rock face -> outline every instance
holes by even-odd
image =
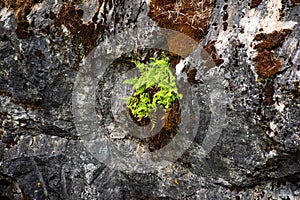
[[[162,1],[122,0],[96,0],[70,1],[66,2],[45,0],[5,0],[0,2],[0,174],[0,199],[154,199],[300,199],[300,29],[300,8],[299,1],[256,0],[248,1],[213,1],[209,0],[197,1],[174,0]],[[89,151],[77,129],[72,110],[72,93],[77,73],[85,64],[84,60],[93,49],[111,35],[115,35],[127,29],[134,28],[136,24],[148,20],[151,27],[157,24],[162,27],[178,31],[192,38],[205,48],[215,62],[217,71],[222,72],[224,89],[227,97],[226,106],[226,116],[220,136],[212,150],[206,156],[199,156],[199,152],[207,134],[214,110],[205,104],[209,99],[204,100],[201,108],[199,127],[192,144],[177,160],[158,170],[151,172],[128,172],[116,169],[101,162]],[[110,103],[112,86],[116,80],[116,72],[112,68],[98,85],[100,89],[98,111],[103,128],[107,122],[102,118],[110,115]],[[205,86],[197,69],[188,69],[189,81],[194,83],[199,95]],[[133,138],[123,136],[116,144],[127,143],[137,154],[141,153],[131,143]],[[111,66],[131,65],[120,59]],[[167,45],[177,45],[176,38]]]

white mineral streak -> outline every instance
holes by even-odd
[[[185,65],[184,61],[182,59],[176,66],[176,76],[178,76],[182,71]]]
[[[273,131],[275,131],[277,127],[275,122],[273,121],[271,121],[270,124],[270,129]]]
[[[88,1],[84,1],[82,4],[81,3],[78,7],[82,9],[83,10],[84,10],[83,18],[83,22],[86,23],[91,22],[93,17],[96,13],[99,5],[99,1],[97,0],[92,0]]]
[[[279,103],[277,104],[276,102],[275,107],[275,109],[279,111],[279,112],[283,112],[285,107],[284,103]]]
[[[9,19],[8,19],[12,14],[13,16],[13,12],[6,8],[2,8],[0,11],[0,21],[4,21],[4,25],[3,26],[4,28],[9,30],[11,25],[10,25],[11,23]]]
[[[281,1],[275,0],[270,0],[267,4],[267,12],[261,8],[257,9],[252,9],[248,8],[241,11],[245,13],[245,15],[240,21],[239,28],[243,29],[243,33],[237,34],[237,37],[240,42],[244,44],[247,49],[247,54],[248,58],[252,58],[254,53],[256,52],[251,45],[256,34],[258,34],[260,29],[263,29],[263,33],[270,33],[276,30],[278,31],[282,29],[292,29],[298,23],[294,21],[280,21],[280,10],[282,7]],[[216,45],[215,44],[218,54],[225,53],[232,41],[231,41],[233,37],[236,33],[228,31],[224,31],[222,30],[219,34]],[[242,12],[237,10],[238,9],[233,7],[230,11],[229,16],[233,16],[235,12]],[[252,70],[254,70],[254,67],[250,60],[246,61],[252,66]]]
[[[44,1],[40,3],[34,4],[32,9],[30,13],[27,17],[27,19],[31,22],[33,20],[37,20],[36,16],[37,16],[43,12],[48,12],[48,10],[46,10],[49,5],[53,3],[53,4],[58,5],[53,7],[52,7],[51,11],[54,13],[59,13],[62,7],[63,6],[58,4],[60,3],[56,0],[55,2],[51,2],[51,3],[47,1]]]
[[[89,183],[92,181],[93,177],[93,171],[95,171],[97,167],[92,163],[88,163],[90,164],[84,165],[85,173],[86,171],[85,177]]]
[[[9,9],[5,7],[6,8],[2,8],[0,11],[0,21],[5,21],[12,13],[13,12],[9,11]]]
[[[65,34],[69,34],[70,33],[68,29],[67,30],[67,26],[66,28],[63,24],[61,26],[63,31]]]
[[[292,63],[295,65],[300,65],[300,50],[298,50],[295,54],[293,60],[292,58]],[[297,72],[297,73],[300,78],[300,72]]]
[[[280,54],[284,55],[287,59],[286,59],[280,63],[282,63],[282,67],[288,67],[288,63],[290,59],[291,60],[295,57],[295,53],[297,49],[299,41],[298,42],[298,38],[293,37],[289,37],[283,44],[282,48],[280,52]]]
[[[145,2],[149,5],[151,1],[152,0],[142,0]]]
[[[44,2],[35,4],[34,5],[31,12],[32,13],[38,12],[39,10],[43,10],[43,7],[44,9],[47,5],[47,2]]]
[[[273,150],[267,153],[265,153],[265,156],[270,159],[271,158],[276,157],[278,154],[276,150]]]

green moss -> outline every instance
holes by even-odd
[[[139,77],[134,78],[125,80],[123,84],[128,84],[133,85],[134,93],[131,97],[126,98],[127,102],[127,106],[130,110],[132,114],[140,120],[149,116],[150,111],[156,111],[156,104],[162,105],[165,110],[168,110],[174,101],[179,98],[182,98],[182,96],[178,91],[176,84],[175,78],[172,73],[170,69],[170,64],[167,57],[163,54],[161,59],[154,58],[150,58],[150,63],[148,64],[141,63],[138,61],[133,61],[141,74]]]

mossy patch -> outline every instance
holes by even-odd
[[[180,94],[176,92],[171,95],[174,95],[175,99],[165,101],[159,98],[159,94],[166,90],[164,81],[171,81],[171,78],[163,78],[159,80],[153,82],[153,78],[158,74],[165,74],[160,72],[161,70],[157,68],[158,67],[163,69],[167,71],[170,77],[174,67],[180,61],[180,56],[172,56],[168,51],[165,55],[162,50],[156,50],[152,49],[148,51],[147,56],[140,61],[147,62],[148,60],[152,60],[152,64],[162,64],[162,66],[156,66],[155,70],[151,73],[148,74],[148,70],[152,70],[150,66],[147,67],[147,72],[141,73],[141,77],[145,77],[139,81],[143,81],[148,79],[147,83],[150,87],[143,89],[139,92],[143,91],[142,94],[146,94],[148,98],[142,97],[149,100],[142,102],[148,103],[155,102],[159,105],[156,109],[151,111],[151,118],[147,115],[144,117],[138,117],[132,113],[128,107],[129,114],[134,123],[144,128],[144,132],[149,133],[149,137],[143,141],[149,145],[149,149],[151,152],[162,148],[170,143],[170,142],[178,132],[178,126],[181,122],[181,111],[180,104],[178,99]],[[135,97],[137,98],[137,103],[140,103],[141,101],[140,95],[137,95],[138,90],[142,87],[138,87],[130,98]],[[144,68],[141,63],[137,63],[132,67],[136,67],[138,66]],[[168,86],[167,88],[174,90],[174,89],[171,83],[172,87]],[[170,56],[170,60],[166,59],[166,55]],[[167,95],[162,95],[162,97],[168,99]],[[148,126],[151,121],[153,122],[152,126]],[[138,79],[136,79],[132,82],[136,83]],[[162,57],[162,60],[156,59]],[[153,56],[157,57],[155,60]],[[165,103],[167,102],[171,104]],[[149,110],[151,109],[149,106]]]
[[[146,64],[142,63],[138,61],[133,61],[141,74],[137,79],[137,77],[130,79],[125,80],[123,84],[128,84],[133,85],[133,89],[135,90],[134,95],[127,99],[127,106],[130,110],[133,115],[139,119],[138,121],[148,117],[151,111],[156,111],[156,104],[162,105],[164,109],[168,110],[176,99],[182,96],[178,91],[176,84],[175,78],[172,73],[170,69],[170,64],[167,57],[163,54],[161,59],[154,58],[150,58],[150,63]]]

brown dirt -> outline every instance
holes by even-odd
[[[167,116],[164,127],[157,134],[153,136],[148,138],[149,144],[149,149],[150,151],[154,151],[162,148],[168,144],[174,137],[177,133],[177,129],[178,125],[181,121],[181,113],[180,104],[178,100],[176,100],[169,109],[166,114]],[[156,116],[159,117],[161,116]]]
[[[191,83],[198,83],[198,81],[196,79],[197,69],[194,68],[192,69],[188,71],[187,70],[188,82]]]
[[[257,64],[256,67],[256,71],[260,78],[271,78],[275,76],[279,70],[281,66],[281,64],[279,60],[274,56],[274,53],[266,50],[262,52],[258,52],[257,56],[253,59]]]
[[[254,8],[258,6],[262,1],[263,0],[251,0],[250,8]]]
[[[281,47],[284,42],[286,38],[292,31],[288,29],[284,29],[280,31],[275,31],[271,33],[261,33],[256,35],[254,39],[256,41],[262,41],[261,43],[257,44],[254,48],[258,51],[260,52],[266,50],[273,50],[279,47]]]
[[[32,36],[33,36],[33,32],[30,28],[30,25],[28,21],[26,20],[22,21],[19,21],[17,24],[16,34],[19,39],[27,39]]]
[[[87,55],[96,45],[96,41],[98,37],[99,34],[104,32],[104,30],[108,28],[108,25],[96,24],[96,29],[94,23],[90,23],[84,24],[82,20],[82,16],[83,12],[81,9],[77,9],[73,4],[69,3],[64,3],[64,4],[60,12],[55,18],[55,26],[59,26],[63,24],[71,33],[73,35],[82,43],[85,50],[85,54]]]
[[[274,53],[273,50],[277,49],[275,48],[281,47],[284,42],[285,41],[287,36],[292,32],[288,29],[284,29],[280,31],[275,31],[271,33],[261,33],[256,35],[254,39],[254,41],[262,41],[253,47],[258,51],[257,55],[253,59],[256,63],[256,71],[258,75],[262,78],[271,78],[275,76],[277,74],[280,69],[281,65],[280,61],[276,58]]]
[[[215,4],[215,0],[204,0],[195,2],[188,0],[163,0],[165,1],[157,0],[152,0],[150,3],[150,9],[148,14],[150,18],[151,18],[158,23],[158,26],[169,29],[175,30],[185,34],[199,42],[204,38],[209,27],[209,23],[212,13],[213,8]]]
[[[1,6],[3,6],[13,10],[16,18],[18,22],[16,32],[17,37],[20,39],[26,39],[33,35],[33,31],[31,30],[29,22],[26,17],[30,13],[32,9],[35,4],[43,2],[43,0],[3,0],[5,1],[1,2]]]
[[[276,58],[273,50],[277,48],[282,46],[287,37],[292,31],[288,29],[284,29],[279,31],[275,31],[271,33],[260,33],[255,36],[254,41],[262,41],[253,47],[259,52],[253,59],[256,63],[256,71],[260,78],[267,78],[271,79],[278,73],[281,67],[281,62]],[[274,85],[268,83],[264,86],[262,95],[264,96],[266,105],[273,105],[275,102],[273,98],[275,91]]]
[[[57,26],[63,25],[82,43],[85,50],[86,56],[92,48],[93,49],[96,45],[96,40],[99,34],[103,32],[108,27],[107,25],[97,24],[92,23],[84,24],[82,20],[83,10],[74,7],[78,4],[82,2],[74,0],[63,4],[61,11],[57,14],[50,12],[50,14],[46,14],[45,17],[54,20],[54,24]],[[4,0],[0,5],[14,10],[15,15],[18,22],[17,26],[16,33],[19,39],[27,39],[33,35],[32,26],[27,19],[27,15],[31,12],[35,4],[43,2],[45,0]],[[100,6],[104,2],[111,6],[111,0],[104,1],[100,0],[99,4]],[[96,15],[99,13],[97,11]],[[48,30],[43,30],[46,32]]]
[[[220,57],[217,53],[215,46],[216,40],[212,40],[214,41],[209,41],[203,48],[210,54],[216,65],[217,66],[221,65],[224,61],[224,60],[220,58]]]
[[[37,100],[27,99],[29,100],[20,101],[16,101],[17,104],[21,106],[25,109],[29,109],[33,110],[40,109],[41,105],[41,101]]]
[[[266,105],[272,105],[276,102],[273,100],[273,96],[275,92],[274,86],[271,84],[266,84],[264,88],[264,93]]]
[[[224,61],[217,53],[215,46],[216,40],[212,40],[214,41],[210,41],[203,47],[211,57],[213,60],[216,66],[217,66],[221,65]],[[184,70],[187,74],[188,78],[188,82],[191,83],[198,83],[202,82],[200,80],[196,80],[197,69],[195,68],[190,69],[186,68],[184,68]]]
[[[152,151],[162,148],[169,143],[169,142],[177,133],[177,127],[178,125],[181,121],[181,112],[180,105],[178,100],[176,100],[167,111],[162,113],[158,112],[155,113],[155,117],[158,121],[159,120],[166,116],[166,120],[164,125],[162,129],[156,134],[154,136],[148,137],[149,146],[149,150]],[[143,119],[139,121],[135,116],[133,116],[129,109],[128,109],[131,119],[139,126],[144,127],[150,124],[150,120],[152,120],[148,117]],[[159,91],[159,87],[154,89],[150,89],[146,90],[150,95],[150,96],[151,101],[153,97],[156,92]],[[145,131],[147,131],[146,128]]]
[[[168,131],[170,131],[178,125],[181,121],[181,112],[180,105],[178,100],[176,100],[172,105],[168,111],[167,112],[167,117],[164,128]]]

